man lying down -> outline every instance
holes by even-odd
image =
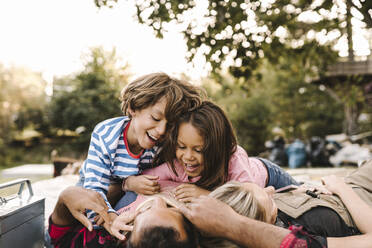
[[[211,192],[209,196],[200,196],[186,206],[172,199],[172,194],[165,193],[147,198],[138,195],[135,201],[121,209],[121,215],[112,223],[108,222],[106,204],[98,193],[78,187],[70,187],[63,191],[50,218],[49,232],[54,247],[264,247],[372,247],[372,161],[369,161],[345,179],[330,176],[323,179],[324,186],[329,192],[325,194],[318,190],[300,189],[289,192],[275,194],[272,187],[263,189],[250,183],[229,182]],[[95,210],[103,220],[102,224],[105,229],[94,229],[84,214],[86,209]],[[296,212],[291,208],[291,200],[296,208],[302,211]]]

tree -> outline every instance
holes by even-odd
[[[0,139],[2,139],[4,143],[9,143],[12,139],[15,131],[20,131],[27,128],[37,129],[42,121],[40,118],[31,118],[25,117],[33,115],[32,113],[42,112],[47,103],[47,96],[45,92],[46,82],[42,77],[41,73],[34,72],[24,68],[14,67],[6,68],[0,65],[0,89],[1,87],[0,96]]]
[[[179,24],[187,42],[188,50],[187,58],[191,61],[199,55],[203,56],[212,69],[213,73],[218,74],[223,67],[228,67],[230,72],[234,77],[248,79],[254,76],[258,78],[262,77],[259,68],[266,59],[273,65],[288,60],[306,69],[306,82],[319,78],[323,78],[327,71],[328,66],[334,63],[337,59],[337,53],[333,48],[335,43],[342,39],[347,38],[349,59],[353,59],[353,37],[352,21],[361,23],[363,28],[372,30],[372,1],[364,0],[252,0],[207,0],[203,1],[187,0],[143,0],[135,2],[138,21],[152,27],[158,37],[162,37],[165,32],[175,24]],[[355,82],[350,82],[345,85],[332,88],[343,104],[345,111],[345,131],[351,135],[358,130],[355,121],[361,111],[358,106],[361,100],[359,93],[350,95],[350,100],[344,97],[343,92],[360,91],[353,87],[346,87]],[[114,7],[117,0],[95,0],[96,5],[100,7],[105,6]],[[249,80],[241,86],[247,89]]]
[[[341,104],[329,96],[324,86],[319,86],[306,81],[308,74],[305,68],[298,64],[294,63],[295,61],[288,60],[282,61],[276,65],[267,65],[262,73],[264,75],[261,84],[264,90],[270,92],[269,98],[272,106],[273,118],[276,126],[279,126],[285,133],[287,138],[290,140],[297,138],[308,139],[314,136],[318,136],[323,137],[328,134],[333,133],[338,133],[342,131],[342,121],[344,117]]]
[[[278,127],[284,131],[283,137],[290,141],[297,137],[306,140],[313,136],[318,136],[323,137],[328,134],[341,132],[342,128],[343,111],[338,102],[328,96],[324,87],[305,82],[305,78],[307,74],[302,66],[291,61],[281,61],[276,65],[272,65],[265,61],[260,72],[263,76],[259,81],[255,78],[250,78],[248,82],[242,79],[235,79],[230,75],[222,74],[204,82],[203,86],[207,91],[209,96],[225,110],[229,118],[232,122],[237,134],[239,142],[251,155],[256,155],[265,150],[264,142],[273,138],[271,131],[274,127]],[[242,89],[241,85],[249,85],[249,87]]]
[[[32,118],[25,117],[33,115],[32,113],[42,112],[47,103],[47,96],[45,93],[46,82],[42,77],[41,73],[33,72],[28,69],[19,67],[6,67],[0,64],[0,138],[0,167],[15,163],[9,158],[13,155],[10,148],[12,142],[17,134],[26,129],[32,129],[39,128],[42,121],[40,116]],[[22,152],[16,155],[21,156]]]
[[[231,121],[236,133],[240,145],[245,148],[249,155],[257,155],[265,150],[264,144],[270,137],[270,130],[272,127],[273,120],[271,103],[268,100],[267,94],[254,87],[244,90],[239,86],[241,82],[230,75],[223,74],[221,75],[216,75],[213,79],[205,80],[202,85],[206,90],[208,94],[218,105],[222,107]],[[255,82],[251,82],[252,87]]]
[[[346,20],[351,16],[347,9],[352,9],[355,17],[361,19],[369,29],[372,23],[370,11],[372,5],[371,1],[355,0],[325,0],[321,1],[311,0],[270,0],[266,1],[258,0],[245,1],[241,0],[213,0],[205,1],[183,0],[143,0],[135,2],[138,21],[153,28],[158,37],[162,37],[164,32],[171,27],[168,23],[179,23],[183,28],[183,33],[186,39],[189,52],[188,59],[192,60],[198,53],[203,55],[214,71],[227,64],[232,74],[236,77],[242,77],[249,78],[265,57],[275,64],[280,56],[284,56],[301,54],[310,55],[317,48],[322,51],[316,55],[322,58],[327,58],[310,62],[318,68],[324,68],[327,63],[333,63],[328,57],[333,54],[332,45],[347,32]],[[96,5],[100,7],[105,6],[113,7],[118,0],[95,0]]]
[[[77,75],[60,78],[55,80],[54,93],[51,103],[50,112],[51,124],[55,127],[61,129],[66,129],[74,131],[80,127],[80,130],[85,130],[80,139],[85,149],[91,133],[95,125],[104,119],[116,117],[121,115],[119,96],[122,88],[127,84],[129,75],[127,65],[122,65],[116,55],[115,50],[107,52],[100,48],[94,48],[86,57],[85,69]]]

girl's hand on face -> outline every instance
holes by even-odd
[[[335,176],[336,175],[332,175],[324,177],[321,180],[325,187],[326,188],[331,192],[338,195],[342,192],[345,187],[348,187],[344,181],[343,178]]]
[[[193,184],[182,184],[175,188],[174,193],[175,198],[180,201],[185,203],[190,202],[194,198],[196,198],[202,195],[208,195],[210,192]]]
[[[126,238],[125,234],[128,232],[130,232],[133,230],[133,226],[131,223],[133,222],[136,215],[134,212],[125,212],[116,217],[111,226],[111,234],[120,240],[125,240]]]
[[[133,191],[139,194],[148,195],[152,195],[160,192],[160,187],[157,180],[160,178],[158,176],[148,175],[139,175],[137,176],[129,176],[125,181],[125,183],[123,187],[123,190],[128,191]]]

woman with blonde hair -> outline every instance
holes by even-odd
[[[248,191],[245,189],[243,184],[235,181],[230,181],[214,190],[208,195],[219,200],[229,205],[233,210],[241,215],[258,219],[264,221],[264,209],[262,209],[257,200],[250,191]],[[203,248],[228,248],[238,248],[239,246],[232,242],[226,239],[203,236],[200,241],[200,246]]]
[[[260,203],[260,199],[251,191],[249,183],[242,183],[235,181],[230,181],[214,190],[208,195],[227,204],[231,207],[234,211],[243,216],[249,217],[261,221],[269,222],[272,221],[268,219],[268,213],[266,213],[265,209]],[[202,236],[200,242],[200,246],[203,248],[236,248],[241,247],[231,241],[225,239],[219,238],[214,238],[206,236]],[[270,191],[274,191],[274,187],[268,187],[263,190]]]
[[[227,239],[235,242],[243,247],[272,248],[272,247],[289,248],[297,247],[310,248],[372,247],[372,159],[343,179],[332,175],[323,178],[322,181],[329,194],[323,194],[316,190],[295,190],[288,192],[275,194],[272,190],[266,191],[254,184],[240,184],[258,200],[258,205],[265,209],[265,222],[258,221],[236,212],[233,206],[226,202],[219,201],[210,196],[204,196],[192,201],[189,208],[181,208],[182,213],[204,234]],[[215,246],[219,247],[235,247],[233,246]],[[256,203],[250,201],[253,207]],[[227,192],[225,188],[221,193]]]

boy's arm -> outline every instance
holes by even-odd
[[[110,171],[111,162],[106,150],[106,146],[99,135],[93,131],[91,139],[90,145],[86,162],[84,169],[84,188],[91,189],[100,193],[109,208],[108,212],[115,212],[106,197],[110,183],[111,172]],[[89,213],[89,217],[92,217],[92,213]]]
[[[157,180],[158,180],[158,176],[146,175],[137,175],[135,176],[130,176],[123,181],[123,184],[122,189],[125,191],[132,191],[138,193],[136,194],[151,195],[157,193],[160,191],[160,187]]]
[[[108,207],[103,199],[100,194],[94,191],[86,189],[76,186],[71,186],[62,191],[59,197],[56,205],[51,215],[52,222],[57,225],[62,226],[67,226],[73,224],[77,220],[79,221],[90,230],[92,230],[92,224],[85,215],[85,209],[91,209],[99,214],[106,221],[104,222],[110,223],[110,219],[107,211]]]
[[[122,187],[124,191],[133,191],[137,193],[147,195],[151,195],[160,192],[160,186],[158,181],[171,181],[173,180],[170,169],[166,163],[165,163],[153,168],[147,169],[142,172],[142,175],[130,176],[123,181],[123,187]]]

